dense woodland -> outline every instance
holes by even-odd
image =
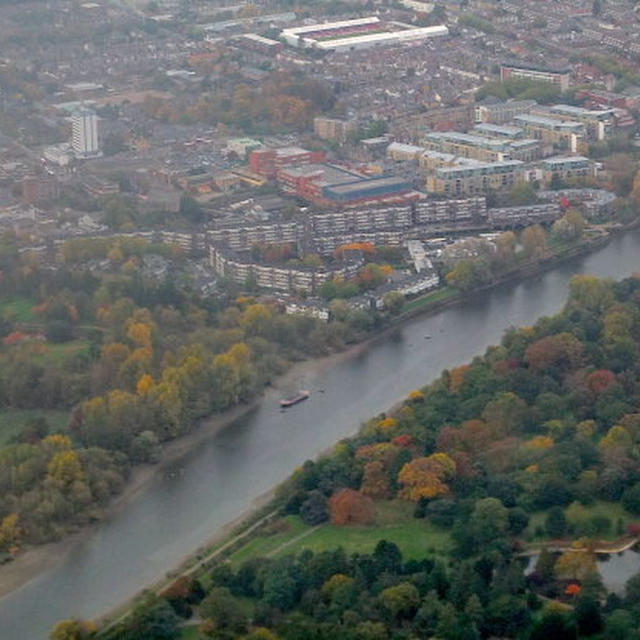
[[[339,548],[266,558],[254,557],[239,564],[220,564],[196,580],[178,579],[158,597],[151,596],[121,625],[97,635],[116,640],[143,638],[351,639],[358,640],[433,638],[448,640],[500,637],[548,640],[587,637],[621,640],[640,638],[640,574],[629,581],[624,594],[607,593],[596,570],[593,549],[599,539],[633,537],[640,529],[632,520],[640,513],[640,366],[640,276],[614,283],[587,276],[574,276],[564,312],[538,321],[535,326],[508,330],[501,343],[466,365],[444,372],[434,384],[412,394],[398,410],[366,423],[357,437],[341,441],[330,455],[305,463],[280,490],[281,514],[294,514],[310,525],[363,526],[375,524],[377,503],[391,499],[414,503],[414,517],[451,535],[451,554],[406,559],[395,544],[381,540],[372,552],[348,555]],[[542,546],[559,539],[566,546],[563,554],[541,553],[532,572],[525,575],[526,560],[518,556],[526,544]],[[53,633],[53,638],[91,636],[90,628],[69,620]],[[616,522],[591,510],[594,503],[624,506],[626,518]],[[196,612],[203,620],[188,637],[180,627]],[[529,525],[534,517],[541,522],[533,531]]]
[[[136,265],[144,252],[162,253],[179,259],[179,251],[166,247],[156,247],[140,241],[72,240],[61,248],[59,266],[54,270],[42,267],[37,259],[27,254],[19,255],[11,238],[0,239],[0,300],[27,299],[34,321],[22,323],[5,312],[0,323],[0,409],[19,415],[28,410],[31,416],[0,449],[0,552],[13,550],[27,542],[43,542],[57,538],[71,526],[89,522],[125,482],[132,464],[157,461],[161,454],[161,443],[188,432],[200,418],[251,399],[292,361],[343,347],[346,341],[354,340],[357,317],[328,324],[309,318],[287,316],[274,306],[258,304],[247,298],[206,300],[176,287],[170,273],[162,283],[144,279]],[[52,425],[37,415],[37,410],[69,412],[68,428],[52,435]],[[117,266],[112,273],[94,275],[82,264],[107,257]]]

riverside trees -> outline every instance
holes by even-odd
[[[131,464],[158,461],[162,442],[187,433],[199,418],[251,399],[293,359],[342,347],[341,331],[323,331],[319,320],[286,316],[273,307],[247,299],[207,301],[177,290],[170,282],[152,282],[124,265],[155,248],[141,241],[74,240],[62,246],[60,271],[40,269],[38,262],[10,251],[12,244],[6,237],[0,245],[0,264],[3,246],[12,259],[7,259],[0,283],[0,297],[5,299],[39,292],[28,312],[34,323],[26,329],[7,316],[0,345],[0,407],[16,411],[53,409],[71,414],[64,435],[47,435],[52,427],[42,419],[31,420],[11,441],[0,446],[0,552],[27,542],[41,542],[58,537],[72,524],[87,522],[125,483]],[[107,256],[124,263],[118,272],[96,277],[81,267],[87,261]],[[64,343],[54,351],[54,339],[46,340],[40,329],[65,327],[55,333]],[[179,254],[166,246],[160,250],[179,259]]]

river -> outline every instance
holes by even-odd
[[[586,257],[575,259],[527,281],[507,283],[434,315],[417,318],[351,358],[340,360],[305,376],[298,386],[312,390],[312,398],[282,413],[276,403],[284,390],[270,389],[254,411],[213,436],[175,465],[174,473],[159,475],[143,493],[100,525],[57,565],[0,600],[0,640],[44,640],[51,625],[57,620],[74,616],[91,619],[118,605],[169,570],[223,526],[246,510],[254,499],[284,479],[303,461],[315,456],[341,438],[353,434],[363,420],[381,412],[413,390],[436,378],[443,369],[462,364],[499,341],[506,327],[532,324],[538,317],[559,311],[565,301],[569,277],[575,273],[587,273],[603,277],[621,278],[640,270],[640,232],[631,232],[613,239],[607,246]]]

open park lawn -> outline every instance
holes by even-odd
[[[369,526],[356,525],[336,526],[327,523],[314,527],[304,524],[298,516],[288,516],[269,526],[264,534],[255,536],[229,558],[236,567],[247,559],[260,556],[275,557],[291,554],[296,555],[305,549],[309,549],[315,552],[342,547],[347,554],[372,552],[379,540],[383,539],[395,543],[401,550],[405,559],[418,559],[430,556],[447,554],[452,546],[449,533],[424,521],[413,518],[414,504],[404,501],[394,500],[376,502],[377,520],[375,525]]]

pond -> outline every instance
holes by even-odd
[[[609,592],[622,596],[624,593],[626,582],[632,577],[640,572],[640,548],[637,546],[633,548],[616,554],[598,554],[596,560],[596,564],[604,585]],[[531,574],[539,557],[536,553],[535,555],[529,556],[527,565],[525,569],[525,575]]]

